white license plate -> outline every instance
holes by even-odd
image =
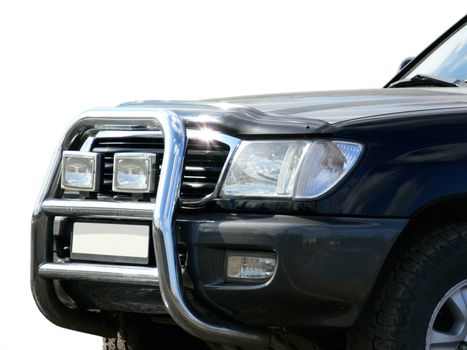
[[[149,241],[149,237],[150,231],[149,226],[143,225],[91,223],[79,223],[74,223],[72,236],[71,253],[71,259],[80,260],[87,260],[103,262],[130,263],[144,264],[148,263]]]

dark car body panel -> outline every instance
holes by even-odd
[[[390,115],[403,112],[432,110],[448,108],[467,107],[467,93],[464,89],[452,88],[409,88],[407,89],[377,89],[309,92],[238,97],[222,99],[219,100],[257,109],[264,113],[283,116],[284,121],[291,117],[298,118],[323,120],[331,124],[367,117]]]
[[[196,125],[202,122],[208,127],[232,133],[237,136],[248,135],[269,135],[324,133],[326,125],[359,118],[379,116],[405,112],[467,107],[467,90],[456,88],[406,88],[404,89],[379,89],[307,92],[235,97],[215,99],[196,102],[176,101],[144,101],[123,103],[121,107],[157,107],[171,109],[182,115],[187,122]]]
[[[366,143],[367,149],[365,157],[349,181],[333,194],[317,203],[317,213],[340,213],[352,215],[406,217],[410,217],[420,208],[436,200],[456,195],[467,195],[467,184],[464,178],[467,168],[467,111],[463,109],[406,113],[384,118],[376,117],[336,126],[332,132],[335,137],[354,137]]]
[[[255,326],[308,327],[324,326],[331,327],[347,327],[353,324],[371,290],[388,252],[407,223],[406,219],[378,219],[277,215],[219,215],[207,215],[201,219],[196,216],[186,218],[180,223],[181,239],[188,242],[190,262],[188,266],[190,275],[195,284],[195,292],[199,300],[217,312],[241,322]],[[271,283],[255,285],[232,284],[224,279],[225,250],[276,252],[279,266]]]

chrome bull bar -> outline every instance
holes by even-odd
[[[157,269],[151,273],[145,267],[143,272],[132,269],[136,279],[141,275],[145,278],[156,276],[163,299],[168,312],[177,324],[186,331],[194,336],[211,342],[232,344],[249,347],[262,348],[269,345],[269,336],[267,332],[226,322],[213,323],[196,314],[185,296],[181,272],[181,268],[177,253],[177,239],[174,227],[174,217],[179,198],[187,139],[184,123],[179,116],[169,110],[142,108],[120,108],[116,109],[96,109],[83,113],[66,134],[53,162],[35,209],[33,219],[33,243],[38,219],[44,215],[71,215],[84,216],[93,214],[118,217],[122,214],[138,213],[147,218],[152,208],[153,237]],[[78,135],[90,128],[108,130],[133,127],[144,127],[150,130],[161,130],[164,138],[164,155],[155,204],[145,204],[141,207],[130,207],[125,203],[100,203],[96,201],[68,201],[56,199],[59,188],[61,154],[63,150],[67,150]],[[37,274],[43,278],[82,278],[86,272],[86,266],[69,265],[57,266],[49,261],[44,261],[38,266],[34,266],[37,259],[33,259],[33,275]],[[107,281],[111,278],[112,271],[96,264],[90,269]],[[33,280],[32,290],[39,307],[44,311],[38,300],[41,293],[36,291]],[[121,281],[126,279],[120,274]]]

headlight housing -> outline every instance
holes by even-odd
[[[239,148],[229,169],[220,196],[229,198],[242,197],[270,197],[304,199],[308,199],[320,197],[336,186],[349,171],[355,166],[363,151],[363,145],[355,142],[328,140],[300,141],[293,140],[287,141],[243,141]]]

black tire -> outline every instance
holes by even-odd
[[[147,336],[142,332],[136,329],[132,328],[121,327],[115,338],[103,338],[103,350],[143,350],[151,348],[146,340]]]
[[[200,350],[209,350],[209,347],[201,340],[190,335],[177,326],[173,325],[146,323],[140,321],[130,322],[122,317],[120,321],[120,329],[115,338],[103,338],[103,350],[152,350],[156,349],[161,350],[179,349]]]
[[[126,348],[126,343],[122,338],[117,336],[116,338],[103,338],[103,350],[128,350],[127,346]]]
[[[348,333],[347,350],[425,350],[426,338],[429,323],[436,306],[447,292],[458,283],[467,279],[467,224],[456,224],[442,227],[427,234],[417,235],[399,246],[391,256],[383,269],[382,274],[368,303],[367,308],[358,322]]]

